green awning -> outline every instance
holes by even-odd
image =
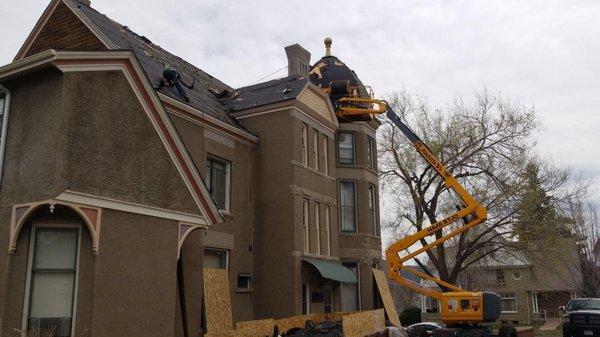
[[[353,271],[345,267],[339,263],[334,262],[330,261],[317,259],[307,258],[302,259],[315,267],[323,277],[329,279],[345,283],[358,283],[357,278]]]

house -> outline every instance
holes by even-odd
[[[0,257],[0,336],[20,336],[27,331],[52,331],[58,336],[198,336],[204,332],[202,267],[228,269],[235,322],[316,312],[368,310],[379,306],[371,270],[381,265],[376,142],[377,119],[356,123],[339,122],[325,89],[331,80],[344,80],[361,92],[366,90],[354,72],[330,52],[329,40],[326,55],[311,66],[310,53],[298,45],[286,46],[289,73],[287,77],[235,89],[95,10],[87,0],[52,0],[11,64],[0,67],[0,105],[2,131],[0,135]],[[184,97],[172,88],[155,89],[167,64],[196,85]]]
[[[578,296],[580,291],[581,273],[578,257],[578,246],[573,238],[554,238],[552,244],[540,245],[529,242],[521,241],[518,249],[508,247],[497,251],[480,260],[461,274],[459,285],[466,289],[494,291],[501,296],[501,315],[498,321],[516,324],[533,324],[549,318],[560,318],[559,306],[566,305],[569,300]],[[425,319],[436,319],[439,308],[437,301],[423,297],[422,308]],[[428,286],[435,286],[430,283],[421,281]]]

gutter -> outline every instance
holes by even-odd
[[[9,90],[0,84],[0,92],[3,92],[5,94],[4,103],[4,109],[2,119],[2,129],[0,135],[0,183],[2,180],[2,173],[4,161],[3,162],[5,152],[7,132],[8,128],[8,121],[11,99],[11,94]]]

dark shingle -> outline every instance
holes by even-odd
[[[296,99],[308,83],[308,78],[297,76],[288,76],[283,78],[269,81],[236,89],[235,90],[228,101],[224,105],[228,111],[237,111],[275,103]]]
[[[239,128],[244,129],[234,118],[230,116],[215,96],[214,92],[233,91],[230,87],[207,73],[152,43],[148,38],[138,35],[127,27],[112,20],[103,14],[90,7],[75,0],[71,0],[84,16],[88,18],[97,28],[117,49],[126,50],[131,50],[137,57],[152,84],[157,85],[161,78],[165,65],[169,65],[180,72],[183,77],[191,82],[195,78],[196,82],[194,90],[185,89],[191,101],[187,104],[224,122]],[[185,103],[174,88],[164,88],[159,92]]]

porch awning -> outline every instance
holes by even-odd
[[[316,268],[323,277],[329,279],[345,283],[359,283],[354,272],[340,264],[335,262],[324,260],[308,258],[303,258],[303,260],[309,263]]]

